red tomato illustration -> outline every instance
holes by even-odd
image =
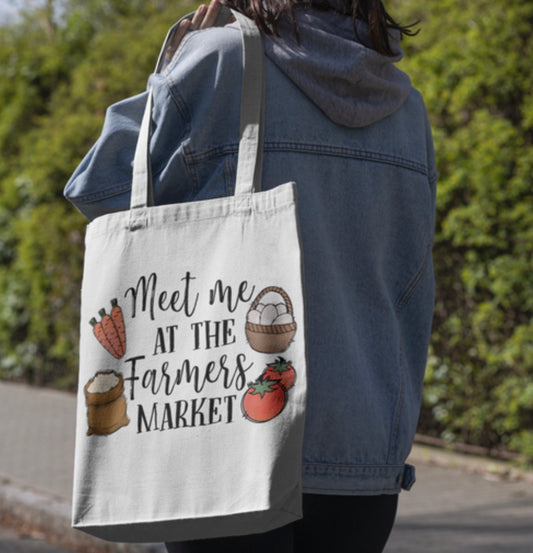
[[[280,356],[275,362],[269,364],[263,373],[261,379],[267,379],[278,382],[285,390],[289,390],[294,384],[296,376],[296,372],[290,361],[287,361]]]
[[[260,380],[250,385],[242,400],[242,410],[245,417],[254,422],[266,422],[276,417],[284,408],[286,401],[286,393],[282,386],[276,381],[266,379]]]

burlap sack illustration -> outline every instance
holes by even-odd
[[[247,315],[246,333],[249,344],[254,350],[264,353],[281,353],[288,348],[296,332],[296,324],[294,320],[292,303],[288,295],[282,288],[271,286],[262,290],[254,300]],[[261,303],[261,299],[272,291],[282,297],[283,302],[277,303]]]
[[[93,378],[88,381],[84,388],[87,408],[88,429],[87,434],[108,435],[116,431],[130,422],[126,412],[127,406],[124,394],[124,385],[122,375],[113,371],[98,371]]]

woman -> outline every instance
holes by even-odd
[[[254,18],[263,32],[266,61],[266,97],[263,188],[296,180],[305,274],[309,373],[308,408],[304,446],[304,519],[263,535],[167,544],[169,553],[202,552],[260,553],[264,551],[320,553],[341,552],[374,553],[382,551],[392,528],[400,489],[409,489],[414,481],[414,468],[406,464],[416,428],[434,301],[434,286],[431,254],[434,222],[436,173],[431,134],[422,98],[394,63],[403,57],[399,39],[410,30],[395,23],[378,0],[326,0],[318,2],[226,0],[228,5]],[[163,74],[152,76],[155,106],[152,158],[156,203],[173,203],[223,196],[233,192],[238,141],[240,98],[235,83],[241,83],[241,41],[235,25],[210,29],[220,5],[200,9],[194,20],[183,24]],[[101,137],[68,183],[66,192],[90,219],[109,210],[128,209],[131,163],[145,98],[144,94],[111,108]],[[81,197],[79,192],[87,181],[103,183],[101,188]],[[109,153],[117,160],[115,173],[109,175]]]

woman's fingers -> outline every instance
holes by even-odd
[[[214,25],[222,7],[222,4],[217,0],[212,0],[208,6],[204,5],[199,6],[192,20],[192,29],[196,30],[199,29],[205,29],[214,26]]]
[[[217,0],[212,0],[206,12],[202,22],[199,28],[202,29],[208,28],[213,26],[219,14],[221,7],[221,3]]]
[[[207,12],[208,8],[206,5],[203,4],[199,6],[195,12],[191,22],[191,28],[192,30],[196,30],[200,28]]]
[[[172,58],[178,47],[181,42],[191,28],[191,20],[185,18],[179,25],[175,31],[172,37],[170,45],[167,48],[165,55],[166,59],[169,60]]]
[[[191,30],[205,29],[213,26],[220,12],[222,5],[218,0],[212,0],[208,6],[203,4],[198,7],[191,20],[187,19],[183,20],[175,31],[170,44],[166,52],[165,56],[168,61],[172,58],[186,34]],[[232,16],[229,21],[230,22],[235,20]]]

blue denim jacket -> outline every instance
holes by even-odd
[[[432,246],[434,223],[436,173],[431,134],[421,95],[413,88],[395,112],[370,125],[356,128],[335,124],[271,59],[266,60],[266,105],[263,178],[264,190],[291,180],[296,181],[304,260],[309,374],[308,410],[304,446],[304,492],[335,494],[394,494],[414,483],[414,469],[405,463],[411,447],[418,417],[434,301]],[[151,76],[155,102],[153,118],[152,157],[156,203],[186,202],[233,194],[239,131],[241,44],[238,32],[230,27],[193,33],[183,42],[165,73]],[[107,212],[128,209],[132,159],[146,94],[139,95],[109,107],[101,137],[70,179],[64,194],[90,219]]]

